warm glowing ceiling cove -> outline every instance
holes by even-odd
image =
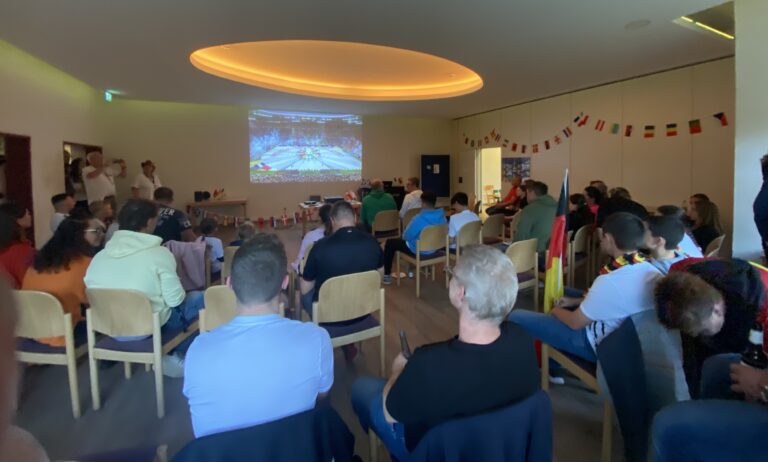
[[[420,52],[383,46],[358,43],[308,40],[246,42],[208,47],[193,52],[190,56],[191,63],[200,70],[219,77],[247,84],[284,92],[328,98],[379,101],[417,100],[435,99],[459,96],[479,90],[484,85],[481,77],[471,69],[446,59]]]

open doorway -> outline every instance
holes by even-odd
[[[13,201],[26,208],[34,218],[31,167],[31,142],[28,136],[0,133],[0,186],[1,202]],[[26,236],[34,246],[34,228],[35,224],[33,220]]]
[[[501,148],[488,148],[476,150],[475,165],[475,194],[482,202],[484,209],[495,204],[500,200],[502,187],[501,156],[502,158]]]

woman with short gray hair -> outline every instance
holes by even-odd
[[[501,252],[494,247],[476,245],[466,247],[453,273],[449,288],[449,299],[459,314],[458,336],[446,341],[418,347],[408,359],[402,353],[394,360],[390,380],[367,377],[359,378],[352,386],[352,404],[363,428],[372,430],[381,438],[393,457],[403,461],[431,428],[451,419],[479,414],[511,405],[528,398],[539,389],[538,366],[532,337],[515,324],[504,320],[515,304],[518,286],[514,264]]]

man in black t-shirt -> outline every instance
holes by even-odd
[[[190,222],[186,215],[181,211],[172,207],[174,198],[172,189],[165,187],[155,189],[154,198],[159,207],[157,223],[154,234],[162,238],[164,243],[168,241],[180,241],[189,242],[194,241],[196,237],[194,233]]]
[[[450,340],[420,347],[407,359],[401,354],[394,360],[390,380],[367,377],[359,378],[352,386],[352,404],[364,430],[371,428],[385,444],[391,455],[399,460],[407,460],[409,454],[430,429],[448,420],[485,413],[512,405],[533,395],[540,387],[538,367],[533,340],[519,325],[504,321],[515,303],[518,287],[515,267],[504,254],[491,246],[467,246],[454,270],[449,289],[450,302],[459,312],[459,336]]]

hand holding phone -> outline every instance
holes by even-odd
[[[407,339],[405,332],[402,330],[400,330],[399,335],[400,339],[401,351],[404,358],[409,359],[410,359],[412,353],[411,352]]]

